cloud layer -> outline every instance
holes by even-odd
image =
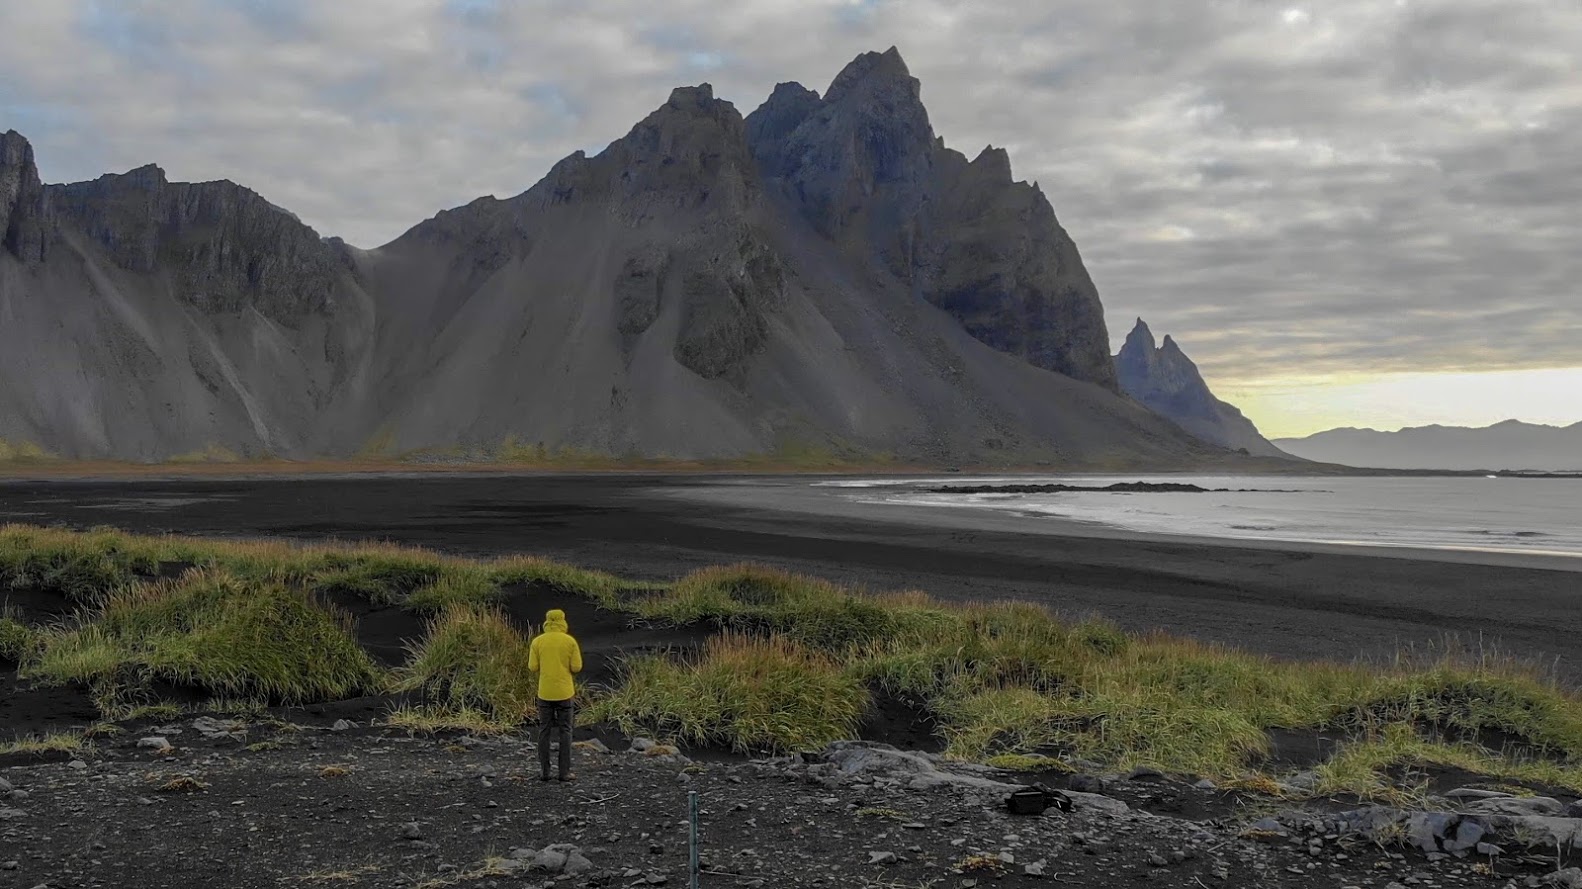
[[[672,86],[707,81],[747,113],[782,79],[820,89],[857,52],[897,45],[918,77],[937,132],[970,155],[987,143],[1008,147],[1018,176],[1040,182],[1082,250],[1106,303],[1117,345],[1136,314],[1176,336],[1215,381],[1305,374],[1582,366],[1582,82],[1573,73],[1582,9],[1574,0],[1342,0],[1287,4],[1240,0],[1180,0],[1167,4],[845,0],[700,2],[435,0],[55,0],[0,5],[0,129],[16,128],[33,140],[45,179],[66,182],[157,161],[176,179],[235,179],[295,212],[321,232],[373,247],[447,206],[523,191],[572,150],[597,151],[662,102]]]

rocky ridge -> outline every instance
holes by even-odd
[[[676,89],[662,106],[595,157],[575,152],[524,193],[443,211],[378,250],[359,250],[320,235],[255,192],[229,182],[172,183],[156,165],[76,184],[41,186],[25,139],[8,133],[0,153],[0,308],[9,318],[0,342],[0,441],[30,443],[62,457],[161,460],[184,455],[319,457],[431,454],[487,459],[521,452],[708,459],[791,452],[832,458],[1060,465],[1178,465],[1236,459],[1118,395],[1098,294],[1041,190],[1013,179],[1005,151],[989,148],[970,162],[933,134],[917,82],[894,49],[860,56],[838,74],[824,95],[787,83],[746,118],[705,84]]]
[[[1114,361],[1121,390],[1156,412],[1174,421],[1187,431],[1207,442],[1259,456],[1289,456],[1262,436],[1251,421],[1232,405],[1217,399],[1209,389],[1197,367],[1169,334],[1159,346],[1148,326],[1140,317]]]

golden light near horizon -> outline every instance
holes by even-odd
[[[1267,438],[1299,437],[1338,427],[1369,427],[1386,431],[1433,424],[1480,427],[1511,419],[1543,424],[1566,426],[1582,421],[1582,367],[1476,372],[1403,373],[1277,377],[1259,380],[1227,380],[1217,386],[1209,381],[1219,397],[1239,407]]]

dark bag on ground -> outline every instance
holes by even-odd
[[[1039,784],[1014,790],[1006,799],[1006,805],[1011,814],[1026,815],[1038,815],[1053,807],[1065,813],[1072,810],[1072,802],[1065,794]]]

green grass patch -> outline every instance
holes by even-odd
[[[46,683],[133,684],[150,677],[206,690],[212,694],[261,696],[284,703],[307,703],[352,697],[379,688],[383,681],[377,667],[351,636],[344,621],[319,605],[304,591],[246,581],[221,570],[191,571],[181,579],[127,589],[115,594],[80,627],[49,632],[39,653],[21,666],[22,676]]]
[[[740,750],[814,750],[840,739],[855,737],[855,729],[870,704],[866,685],[843,668],[834,658],[781,637],[767,639],[732,633],[710,639],[699,658],[686,663],[662,656],[640,657],[627,662],[621,686],[593,702],[592,719],[614,723],[628,733],[646,733],[694,744],[717,744]]]
[[[385,725],[405,730],[412,734],[435,734],[445,732],[458,731],[476,735],[500,735],[509,733],[518,727],[519,722],[500,719],[491,711],[475,707],[460,707],[425,705],[395,708],[386,716]]]
[[[500,610],[452,604],[431,620],[425,640],[413,651],[394,688],[401,692],[421,691],[430,703],[440,704],[452,713],[483,712],[493,721],[516,725],[528,718],[536,703],[535,677],[527,671],[530,642],[519,633]]]
[[[0,660],[19,661],[33,654],[40,644],[39,631],[0,611]]]
[[[626,606],[620,595],[623,589],[646,588],[652,585],[627,582],[607,573],[585,569],[532,556],[520,556],[499,560],[488,565],[495,582],[501,585],[526,584],[542,584],[561,592],[579,596],[596,602],[609,609],[624,610]]]
[[[51,734],[33,735],[17,738],[11,741],[0,741],[0,756],[9,755],[36,755],[56,753],[79,753],[87,749],[88,745],[81,735],[62,733]]]
[[[486,606],[499,602],[502,592],[498,581],[485,569],[472,566],[459,566],[446,571],[433,581],[413,591],[401,604],[409,610],[431,613],[436,613],[452,606]]]
[[[1116,770],[1140,764],[1232,782],[1267,783],[1270,730],[1323,731],[1352,739],[1324,768],[1324,791],[1385,795],[1396,767],[1414,760],[1459,765],[1499,781],[1541,782],[1582,790],[1582,698],[1540,670],[1495,652],[1449,648],[1404,654],[1390,663],[1287,663],[1161,634],[1131,635],[1102,620],[1070,621],[1030,604],[945,605],[918,593],[869,596],[826,582],[751,564],[705,569],[670,584],[646,585],[529,556],[481,562],[382,544],[308,546],[270,541],[218,541],[0,526],[0,584],[54,590],[85,607],[80,622],[36,628],[0,613],[0,655],[40,682],[91,682],[107,714],[150,702],[141,690],[151,677],[200,686],[221,697],[318,701],[383,688],[384,678],[348,636],[344,619],[319,603],[348,596],[431,615],[430,631],[399,676],[402,689],[420,692],[426,707],[397,711],[408,726],[513,726],[530,715],[535,693],[525,667],[527,643],[495,609],[508,586],[543,586],[657,623],[715,626],[725,632],[695,658],[645,657],[627,663],[618,687],[597,694],[578,716],[682,741],[748,748],[805,749],[852,735],[869,705],[868,687],[919,700],[935,716],[949,755],[1011,764],[1042,753],[1094,761]],[[150,579],[192,565],[178,582]]]
[[[896,628],[895,616],[878,602],[854,595],[828,582],[794,575],[780,570],[751,565],[702,569],[686,576],[658,594],[641,600],[635,607],[645,616],[678,624],[711,623],[722,628],[757,635],[782,635],[803,645],[833,651],[872,642],[890,635]]]

